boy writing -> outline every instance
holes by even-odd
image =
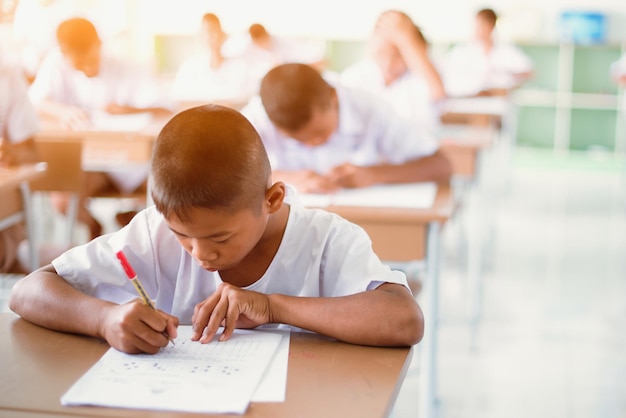
[[[58,27],[56,33],[58,48],[50,52],[42,64],[29,91],[30,97],[40,114],[68,129],[88,129],[91,123],[89,119],[103,112],[107,114],[130,114],[147,112],[157,117],[168,117],[170,113],[154,80],[138,66],[106,53],[95,27],[90,21],[83,18],[72,18],[62,22]],[[148,171],[142,167],[137,169],[110,170],[106,172],[86,172],[77,218],[88,227],[91,239],[102,233],[102,226],[88,209],[89,197],[111,191],[128,193],[143,190]],[[54,204],[64,214],[68,203],[66,197],[57,195]]]
[[[128,353],[155,352],[169,342],[163,331],[175,338],[178,323],[194,325],[193,339],[204,343],[212,340],[220,325],[226,327],[218,339],[227,340],[235,328],[252,328],[266,324],[285,324],[319,333],[351,343],[384,346],[405,346],[417,343],[423,334],[423,318],[419,306],[409,291],[404,273],[389,270],[372,251],[370,239],[362,229],[331,213],[287,204],[285,183],[271,181],[271,167],[261,140],[251,124],[237,111],[216,104],[187,109],[174,117],[163,128],[156,142],[151,169],[153,206],[143,210],[124,228],[66,252],[47,266],[27,276],[16,284],[10,297],[10,308],[27,320],[55,330],[85,334],[105,339],[111,346]],[[154,311],[137,299],[133,286],[125,276],[114,255],[122,249],[159,311]]]
[[[266,74],[261,83],[260,96],[255,98],[242,110],[258,131],[264,143],[274,170],[274,178],[292,184],[301,192],[329,192],[342,187],[363,187],[375,184],[448,180],[451,174],[451,164],[439,150],[436,140],[427,134],[418,132],[409,123],[386,104],[367,92],[342,86],[332,86],[311,65],[291,63],[275,67]]]

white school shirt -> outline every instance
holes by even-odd
[[[211,295],[222,282],[218,272],[205,271],[181,246],[161,215],[151,206],[137,214],[129,225],[116,232],[99,237],[84,245],[75,247],[51,262],[58,274],[79,290],[93,296],[118,303],[125,303],[138,297],[135,289],[123,271],[115,254],[117,250],[122,250],[141,281],[147,293],[156,302],[156,307],[179,318],[181,324],[190,324],[195,306]],[[280,294],[305,297],[339,297],[373,289],[383,283],[397,283],[409,288],[404,273],[392,270],[381,262],[372,249],[370,239],[363,229],[332,213],[322,210],[305,208],[299,205],[291,205],[286,230],[278,250],[267,270],[259,280],[243,289],[270,294]]]
[[[258,132],[265,146],[273,169],[292,171],[310,169],[322,174],[339,165],[349,163],[360,166],[369,166],[383,163],[398,164],[435,153],[438,147],[435,137],[423,133],[419,133],[407,122],[384,102],[364,91],[340,86],[336,86],[339,104],[339,127],[324,144],[312,147],[304,144],[279,132],[269,119],[262,104],[260,97],[255,97],[242,109],[242,113],[248,118]]]
[[[379,97],[387,100],[396,111],[417,127],[418,131],[424,130],[431,133],[436,132],[440,125],[441,103],[433,101],[430,87],[425,78],[408,70],[389,85],[385,85],[384,77],[377,63],[371,59],[363,59],[346,68],[340,75],[340,80],[343,85],[356,88],[362,88]]]
[[[39,131],[39,121],[35,109],[28,96],[26,81],[22,75],[15,69],[0,65],[0,138],[14,143],[18,143],[34,136]]]
[[[239,57],[226,57],[221,66],[215,69],[210,67],[210,60],[206,53],[201,53],[186,59],[179,67],[176,74],[173,87],[174,99],[181,101],[202,101],[225,100],[245,101],[258,91],[258,80],[252,76],[246,60]]]
[[[59,50],[55,49],[48,54],[41,66],[33,83],[30,88],[29,93],[31,99],[35,105],[44,100],[49,100],[80,108],[88,112],[102,110],[110,103],[141,108],[163,106],[168,106],[150,72],[138,65],[132,64],[112,56],[102,53],[99,71],[97,77],[88,77],[70,65]]]
[[[496,88],[506,89],[515,87],[516,83],[515,75],[521,73],[532,71],[534,66],[532,60],[519,48],[512,44],[500,42],[495,42],[489,53],[485,54],[483,44],[475,40],[464,44],[457,45],[450,50],[444,59],[442,67],[442,75],[446,91],[449,96],[469,96],[477,94],[481,91]]]
[[[35,106],[43,100],[49,100],[68,105],[78,107],[94,115],[101,111],[110,103],[140,108],[155,107],[161,106],[165,108],[170,106],[161,94],[156,83],[149,73],[140,66],[131,64],[103,53],[101,59],[99,72],[96,77],[88,77],[70,66],[59,50],[55,49],[47,56],[38,72],[35,80],[29,90],[29,95]],[[137,189],[146,179],[148,175],[148,167],[139,167],[135,169],[112,170],[106,171],[110,178],[122,192],[131,192]]]
[[[610,72],[611,76],[616,78],[621,76],[626,75],[626,54],[624,54],[616,61],[611,64],[610,68]]]

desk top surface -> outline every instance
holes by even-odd
[[[340,206],[332,205],[325,208],[325,209],[338,214],[358,224],[364,222],[373,221],[387,223],[397,223],[426,224],[432,222],[445,222],[452,216],[455,209],[455,205],[453,195],[449,183],[440,183],[437,188],[437,192],[433,205],[429,208],[399,208],[369,207],[358,207]]]
[[[286,399],[283,403],[252,403],[243,417],[345,417],[349,416],[368,417],[380,417],[389,415],[412,356],[411,348],[376,348],[342,343],[312,333],[291,333]],[[0,416],[32,417],[55,416],[122,417],[197,417],[197,414],[94,407],[65,407],[60,404],[60,396],[108,350],[109,346],[100,340],[48,330],[32,324],[11,313],[2,313],[0,317],[0,368],[2,375],[0,382]],[[210,415],[230,418],[234,415]]]
[[[40,162],[41,163],[25,164],[8,167],[0,167],[0,188],[12,188],[24,181],[32,180],[43,174],[46,169],[46,163]]]

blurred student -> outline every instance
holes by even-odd
[[[616,61],[611,64],[610,69],[610,75],[612,79],[618,86],[622,87],[626,87],[626,54],[624,54]]]
[[[119,9],[111,6],[110,2],[98,2],[79,0],[18,0],[13,21],[11,26],[13,42],[16,47],[19,65],[25,73],[27,79],[31,84],[41,64],[48,53],[56,47],[55,33],[59,24],[67,19],[78,16],[85,17],[94,23],[100,30],[100,34],[109,42],[120,40],[126,28],[126,21],[117,15]]]
[[[202,343],[230,338],[235,328],[277,327],[281,323],[297,330],[305,329],[349,343],[376,346],[411,346],[422,338],[424,325],[422,311],[409,289],[405,275],[384,265],[372,250],[371,241],[363,229],[330,212],[289,204],[290,197],[284,183],[272,179],[270,163],[258,134],[247,120],[235,110],[214,104],[187,109],[172,118],[161,131],[155,145],[151,174],[154,205],[141,211],[125,228],[69,250],[49,265],[16,282],[8,306],[26,320],[54,330],[88,335],[106,340],[112,347],[127,353],[154,353],[169,343],[164,333],[176,338],[178,324],[193,325],[192,340]],[[157,306],[153,309],[141,302],[113,253],[122,249]]]
[[[474,37],[471,41],[454,46],[444,57],[441,70],[446,91],[449,96],[454,97],[485,95],[504,95],[509,91],[518,87],[531,77],[534,65],[530,58],[513,44],[497,40],[495,31],[497,19],[496,13],[491,9],[482,9],[475,15]]]
[[[224,46],[228,38],[217,15],[210,13],[205,13],[201,19],[200,42],[201,51],[183,61],[178,69],[175,77],[173,89],[174,98],[181,103],[190,102],[220,102],[245,103],[254,93],[256,89],[246,59],[240,54],[226,54]]]
[[[91,118],[103,114],[130,114],[147,112],[158,117],[165,117],[171,113],[155,81],[148,72],[124,59],[111,56],[102,51],[102,43],[94,25],[88,20],[81,18],[72,18],[63,22],[58,26],[56,34],[58,48],[49,53],[38,72],[34,83],[30,86],[29,95],[42,117],[53,120],[67,129],[85,129],[91,127]],[[85,206],[88,198],[103,191],[133,192],[145,187],[147,176],[147,167],[132,171],[128,170],[101,172],[86,172],[84,189],[82,193],[77,218],[88,227],[92,238],[102,233],[102,227]],[[68,201],[63,194],[56,197],[56,208],[65,213]]]
[[[383,101],[364,91],[341,86],[332,87],[312,66],[304,64],[283,64],[272,69],[262,80],[259,97],[253,99],[242,111],[254,125],[264,143],[272,163],[274,178],[292,184],[301,192],[328,192],[341,188],[363,187],[381,183],[395,183],[443,180],[449,178],[451,171],[450,163],[440,151],[434,137],[418,132],[408,122],[395,112]]]
[[[0,121],[0,167],[36,162],[37,155],[34,137],[39,128],[39,122],[34,108],[27,95],[27,85],[22,73],[18,69],[9,67],[0,62]],[[15,272],[21,271],[18,260],[18,250],[20,243],[27,239],[23,222],[0,231],[0,273]]]
[[[341,74],[340,80],[345,85],[365,89],[389,101],[395,110],[414,124],[419,129],[434,133],[440,125],[441,106],[446,96],[442,80],[438,71],[429,56],[428,45],[421,31],[406,14],[398,11],[386,11],[379,16],[373,34],[369,37],[368,48],[369,56],[345,69]]]
[[[267,31],[266,27],[259,23],[254,23],[248,28],[249,40],[247,45],[244,49],[244,55],[249,59],[250,63],[255,69],[255,74],[260,74],[259,81],[272,68],[278,65],[286,63],[302,63],[310,65],[322,72],[325,66],[324,51],[304,42],[275,35]]]

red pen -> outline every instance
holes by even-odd
[[[127,276],[137,291],[143,302],[154,310],[157,310],[153,302],[149,297],[146,292],[138,278],[134,270],[130,264],[122,251],[118,251],[116,255],[120,262]],[[174,341],[166,332],[162,333],[175,345]]]

